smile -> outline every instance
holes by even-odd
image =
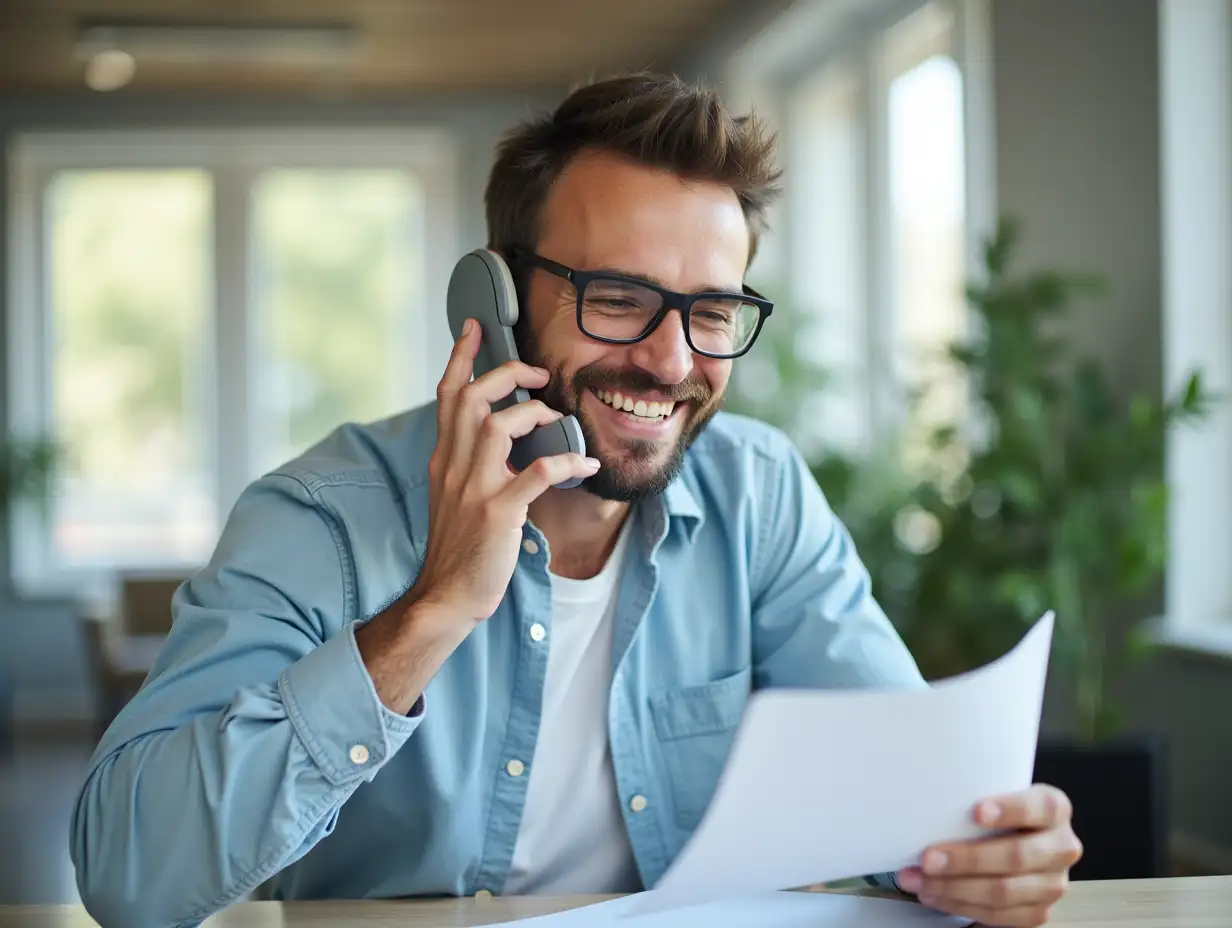
[[[648,401],[625,395],[617,391],[611,391],[591,390],[593,394],[603,402],[614,409],[623,411],[634,416],[651,422],[664,420],[671,416],[676,404],[671,401]]]

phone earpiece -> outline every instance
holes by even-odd
[[[460,338],[463,325],[468,318],[475,318],[482,328],[482,342],[474,363],[475,378],[518,357],[513,329],[519,318],[519,307],[512,274],[502,256],[488,249],[478,249],[463,256],[456,265],[450,279],[447,292],[447,316],[454,340]],[[540,457],[570,452],[585,455],[585,444],[579,424],[574,416],[568,416],[535,429],[527,435],[514,440],[510,461],[516,470],[521,470]],[[506,398],[492,406],[493,412],[530,399],[529,392],[519,387]],[[581,483],[581,477],[558,484],[558,488],[571,488]]]

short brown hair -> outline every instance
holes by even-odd
[[[553,184],[573,156],[585,149],[598,149],[624,155],[646,165],[665,168],[689,180],[713,181],[730,187],[739,199],[750,234],[750,263],[766,225],[766,209],[779,192],[776,182],[781,174],[774,164],[775,138],[753,114],[734,117],[713,90],[674,77],[642,72],[606,79],[575,89],[553,113],[533,118],[510,131],[500,142],[485,193],[489,245],[497,248],[534,247],[538,239],[540,212]]]

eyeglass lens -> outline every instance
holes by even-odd
[[[595,337],[633,342],[644,335],[663,305],[663,296],[652,289],[626,281],[599,277],[589,280],[582,295],[581,326],[584,332]],[[754,336],[761,313],[757,305],[735,298],[707,298],[694,302],[688,316],[689,336],[696,350],[719,355],[737,354],[745,348]]]

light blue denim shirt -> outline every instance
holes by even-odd
[[[343,427],[304,455],[251,484],[235,506],[209,564],[174,595],[174,627],[143,689],[122,711],[98,745],[72,818],[71,843],[81,896],[103,926],[193,925],[265,883],[276,898],[383,897],[500,893],[509,870],[532,768],[551,633],[549,550],[545,537],[528,522],[522,552],[504,600],[444,664],[409,717],[384,708],[358,654],[353,631],[410,587],[424,558],[429,512],[427,465],[437,435],[434,403],[377,423]],[[688,451],[682,471],[664,494],[637,506],[616,618],[608,735],[624,820],[643,883],[652,886],[682,847],[707,808],[750,691],[762,687],[896,687],[924,685],[913,659],[870,594],[867,572],[796,450],[782,434],[758,422],[720,413]],[[513,758],[526,766],[521,777],[506,771]],[[548,628],[539,642],[529,632],[535,622]],[[793,733],[825,741],[823,731]]]

